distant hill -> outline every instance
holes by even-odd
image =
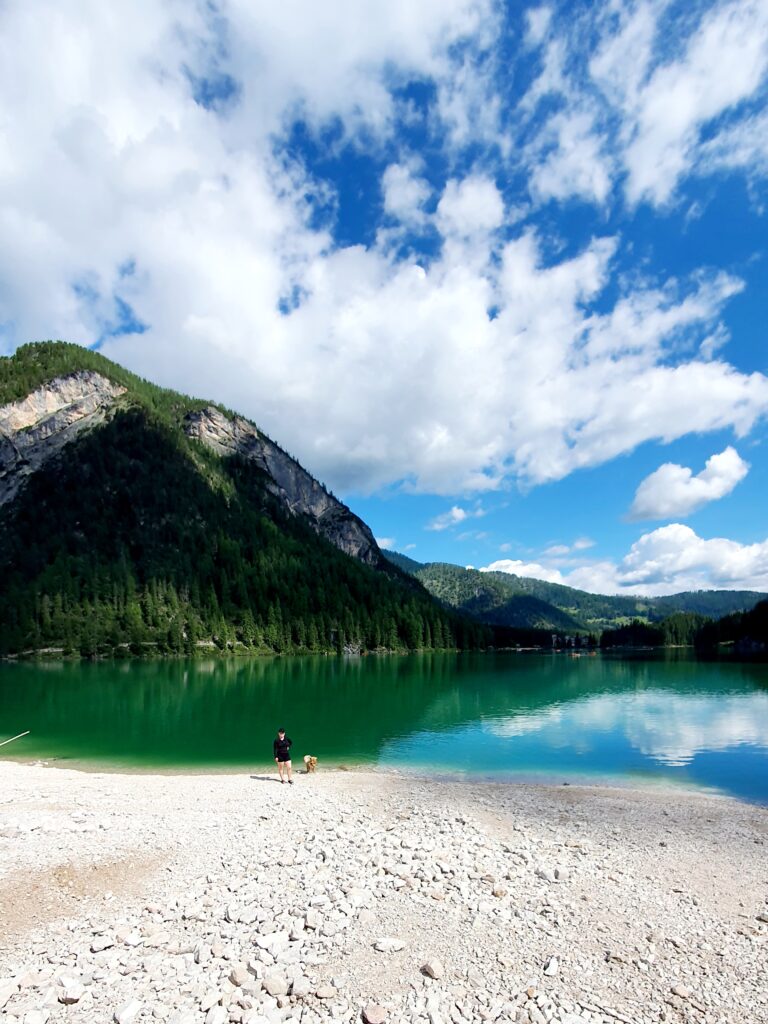
[[[76,345],[49,342],[23,346],[10,358],[0,358],[0,655],[44,649],[84,655],[194,652],[211,648],[273,652],[440,648],[484,644],[490,631],[435,602],[419,582],[384,560],[369,527],[251,422],[214,403],[193,399],[144,381],[99,354]]]
[[[418,562],[403,554],[391,551],[382,551],[383,555],[388,561],[396,566],[404,572],[411,575],[415,575],[418,570],[424,567],[422,563]]]
[[[527,628],[532,627],[570,632],[576,631],[595,632],[628,624],[634,620],[658,622],[677,612],[688,612],[715,618],[751,608],[766,595],[750,591],[710,591],[688,592],[660,598],[596,595],[560,584],[499,572],[482,572],[446,563],[420,563],[394,552],[384,552],[385,557],[420,581],[432,595],[449,606],[466,612],[489,624]]]

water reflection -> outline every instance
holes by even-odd
[[[249,766],[267,763],[276,726],[285,723],[294,739],[296,754],[312,753],[326,763],[380,763],[474,772],[609,776],[647,774],[723,789],[768,802],[768,665],[699,662],[679,657],[648,660],[504,655],[499,654],[390,657],[175,661],[147,663],[0,665],[0,734],[33,730],[15,756],[73,759],[137,767]]]
[[[669,694],[651,690],[630,694],[602,695],[553,706],[537,713],[522,714],[490,722],[485,728],[493,735],[506,739],[538,732],[542,741],[553,747],[561,747],[579,738],[581,750],[589,749],[588,738],[592,738],[592,747],[600,742],[600,736],[610,733],[620,733],[631,746],[662,764],[677,766],[686,765],[700,752],[724,750],[742,744],[764,746],[768,741],[768,693],[760,691],[738,696],[719,694],[715,696]]]

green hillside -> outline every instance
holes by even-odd
[[[268,488],[269,480],[260,468],[243,456],[220,457],[183,431],[184,416],[209,404],[151,385],[93,352],[61,342],[24,346],[13,357],[0,359],[0,406],[23,398],[43,383],[84,370],[93,370],[126,388],[103,423],[82,433],[29,477],[19,495],[0,508],[0,654],[52,648],[85,655],[197,651],[209,647],[274,652],[467,647],[485,644],[488,631],[437,604],[418,582],[385,563],[378,570],[355,560],[315,533],[300,516],[289,516]]]
[[[750,591],[712,591],[688,592],[660,598],[596,595],[563,585],[501,572],[483,572],[445,563],[419,563],[393,552],[385,552],[385,557],[420,581],[429,592],[449,606],[473,615],[486,623],[525,628],[534,626],[559,631],[578,631],[595,632],[627,625],[635,621],[659,623],[678,612],[714,618],[751,608],[766,595]]]
[[[483,621],[498,625],[572,632],[583,628],[582,624],[570,614],[533,593],[513,591],[502,573],[485,573],[445,563],[430,563],[415,570],[414,575],[434,597],[451,607],[459,609]]]

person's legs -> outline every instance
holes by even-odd
[[[292,777],[292,762],[289,760],[284,763],[287,770],[288,780],[289,784],[293,784]]]
[[[284,774],[284,762],[278,761],[277,763],[279,775],[281,783],[285,782],[284,781],[283,772]]]

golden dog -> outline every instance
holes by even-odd
[[[318,760],[315,756],[305,755],[303,760],[305,764],[307,774],[308,773],[315,772]]]

